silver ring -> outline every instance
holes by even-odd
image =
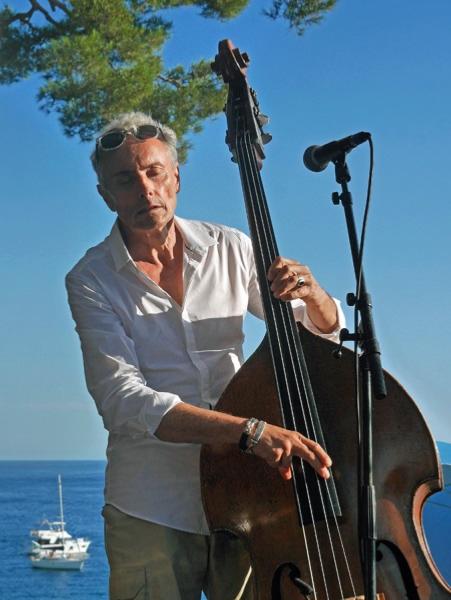
[[[306,282],[304,277],[303,276],[299,276],[296,281],[295,288],[297,289],[303,286]]]

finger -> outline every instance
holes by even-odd
[[[269,281],[272,281],[276,275],[279,270],[284,266],[285,262],[285,260],[281,257],[279,256],[274,259],[268,270],[267,277]]]
[[[312,461],[311,461],[307,459],[306,460],[319,476],[326,480],[330,478],[330,473],[329,469],[316,460]]]
[[[323,467],[317,471],[320,476],[324,479],[329,479],[331,475],[330,470],[325,467]]]
[[[322,447],[319,443],[306,437],[301,435],[301,440],[304,445],[321,461],[324,466],[329,467],[332,465],[332,460],[330,456]]]
[[[288,271],[290,267],[294,265],[299,265],[299,262],[291,259],[284,258],[279,256],[273,262],[269,268],[267,276],[269,281],[273,281],[279,272],[286,266]]]
[[[311,282],[311,277],[304,269],[296,271],[291,271],[288,275],[273,282],[271,288],[275,296],[285,300],[290,300],[303,297],[309,293]]]
[[[282,478],[287,481],[291,479],[292,477],[292,471],[290,467],[278,467],[279,472]]]
[[[287,454],[283,455],[282,456],[280,460],[278,466],[285,468],[291,468],[292,462],[292,456],[290,455],[285,455]]]
[[[282,301],[287,302],[294,300],[301,299],[306,300],[311,294],[311,287],[307,285],[304,285],[299,288],[292,289],[275,297]]]
[[[282,283],[286,283],[292,285],[296,282],[298,277],[302,276],[305,278],[310,277],[311,275],[309,268],[297,262],[293,262],[292,264],[284,264],[280,266],[277,270],[273,271],[272,286],[278,286]]]
[[[325,479],[330,478],[330,473],[328,467],[332,466],[332,461],[329,455],[322,449],[320,445],[313,441],[306,438],[305,437],[300,445],[299,449],[294,450],[293,454],[301,458],[310,464],[310,465],[319,475]]]

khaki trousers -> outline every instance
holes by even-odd
[[[200,600],[203,591],[209,600],[252,600],[252,586],[249,559],[239,539],[224,532],[210,536],[189,533],[173,529],[129,516],[110,505],[106,505],[103,510],[105,525],[105,543],[110,569],[110,600]]]

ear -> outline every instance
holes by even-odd
[[[177,194],[180,190],[181,186],[181,182],[179,166],[177,165],[176,169],[176,173],[177,189],[176,188]]]
[[[112,212],[116,212],[116,203],[113,195],[104,187],[100,184],[97,184],[97,190],[99,194],[103,199],[108,207]]]

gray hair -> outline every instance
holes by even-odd
[[[153,125],[159,129],[158,139],[165,143],[175,164],[178,162],[177,147],[177,137],[174,131],[169,127],[152,118],[151,116],[142,112],[129,112],[120,114],[106,125],[99,133],[98,137],[111,131],[120,130],[129,130],[144,125]],[[90,155],[91,163],[100,181],[100,162],[99,160],[100,154],[96,151],[96,146]]]

